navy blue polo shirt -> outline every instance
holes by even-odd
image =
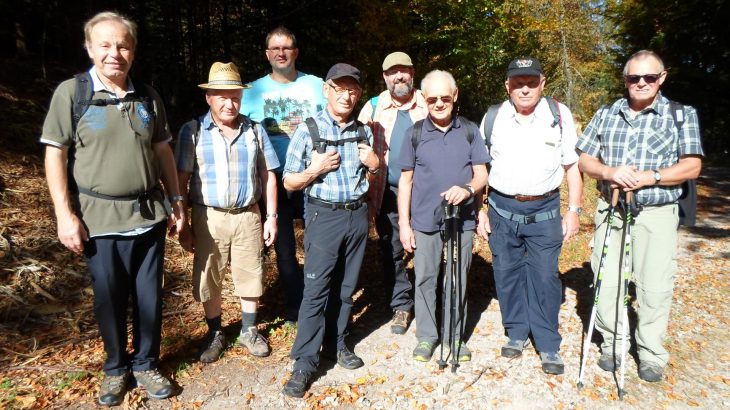
[[[458,117],[454,119],[445,133],[437,128],[428,116],[424,121],[420,143],[415,151],[411,138],[403,138],[398,164],[404,170],[413,170],[413,185],[411,199],[411,224],[413,229],[422,232],[434,232],[442,229],[442,222],[436,218],[436,209],[440,207],[442,200],[440,194],[455,185],[460,186],[469,183],[473,176],[472,166],[487,164],[491,158],[475,124],[467,120],[462,122]],[[473,230],[475,226],[475,214],[473,206],[464,206],[461,213],[464,230]],[[467,138],[467,127],[471,127],[474,138],[470,144]],[[413,127],[410,127],[404,135],[411,136]]]

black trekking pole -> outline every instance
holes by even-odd
[[[450,361],[452,373],[455,373],[458,366],[458,355],[459,343],[461,339],[461,331],[457,337],[456,333],[459,321],[457,315],[459,312],[459,305],[461,290],[460,244],[461,240],[459,232],[460,206],[453,204],[451,218],[451,231],[449,247],[451,248],[451,287],[450,310],[451,314],[450,323],[450,351],[451,361]]]
[[[606,224],[607,225],[598,270],[596,274],[596,281],[594,285],[594,301],[586,334],[584,335],[581,361],[577,383],[579,389],[583,387],[583,376],[585,371],[585,367],[596,318],[597,313],[597,309],[603,276],[604,267],[608,252],[608,248],[612,230],[612,224],[619,195],[619,191],[617,188],[611,190],[611,196],[609,206],[607,209]]]
[[[451,206],[446,200],[443,199],[440,210],[443,214],[443,219],[444,225],[443,236],[445,252],[448,261],[450,258],[451,250],[449,245],[450,241],[451,230],[446,226],[449,222],[450,218]],[[436,362],[440,369],[442,370],[447,367],[447,362],[444,357],[444,336],[446,333],[445,313],[447,308],[445,305],[445,299],[443,296],[441,299],[440,324],[440,336],[441,340],[440,347],[440,357]],[[445,286],[446,284],[446,264],[444,263],[443,273],[442,288],[441,294],[445,296],[446,292]]]
[[[623,263],[620,262],[620,268],[623,267],[623,275],[619,280],[623,280],[622,327],[622,337],[620,367],[620,377],[617,382],[618,386],[618,396],[621,401],[625,393],[624,387],[625,379],[625,365],[627,349],[626,346],[629,336],[628,331],[628,311],[629,299],[628,288],[632,270],[632,264],[631,259],[633,256],[631,232],[631,226],[634,220],[634,217],[638,215],[638,210],[633,192],[630,191],[625,193],[625,199],[621,207],[624,224],[622,229],[623,255]],[[617,303],[616,321],[617,323],[619,307]],[[615,337],[613,351],[615,358]]]

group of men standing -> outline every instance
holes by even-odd
[[[295,35],[281,26],[270,32],[264,46],[272,72],[250,84],[243,83],[235,63],[213,63],[204,90],[209,112],[182,126],[173,155],[163,104],[154,90],[128,78],[137,41],[135,24],[117,13],[104,12],[93,17],[85,26],[86,48],[94,66],[86,74],[62,83],[54,94],[40,141],[46,145],[46,173],[57,217],[59,238],[66,247],[86,257],[94,288],[94,308],[107,355],[98,403],[111,406],[121,403],[132,376],[155,399],[175,394],[171,382],[157,371],[161,324],[164,233],[178,234],[182,248],[194,252],[193,297],[202,303],[208,332],[199,360],[206,363],[216,361],[228,345],[221,325],[222,284],[226,266],[230,266],[235,295],[240,298],[242,327],[238,340],[253,356],[268,356],[271,347],[257,328],[258,299],[263,293],[263,248],[274,243],[286,304],[285,320],[298,331],[290,356],[296,361],[283,393],[302,398],[323,356],[350,370],[364,365],[346,342],[347,328],[368,234],[368,218],[375,218],[384,277],[390,293],[391,333],[405,334],[415,311],[416,337],[414,360],[429,361],[439,342],[456,337],[454,357],[461,362],[472,359],[462,333],[450,335],[441,321],[455,322],[460,330],[465,320],[467,281],[475,232],[489,242],[502,320],[508,339],[500,353],[507,358],[519,357],[532,337],[545,373],[563,374],[558,317],[562,294],[557,261],[562,244],[578,232],[584,182],[579,168],[602,183],[604,194],[615,188],[635,192],[642,211],[636,219],[633,260],[638,302],[637,345],[640,359],[639,376],[648,381],[660,380],[669,355],[661,345],[667,326],[676,261],[677,200],[681,181],[698,177],[702,153],[695,110],[686,106],[680,128],[659,88],[667,76],[659,56],[646,50],[631,56],[623,73],[629,96],[597,112],[580,140],[568,107],[542,95],[547,80],[537,58],[517,58],[508,65],[505,86],[509,98],[486,114],[479,126],[455,113],[460,90],[450,72],[436,70],[426,74],[419,90],[414,87],[415,68],[409,55],[397,51],[385,57],[382,67],[386,89],[354,115],[362,93],[360,70],[344,62],[333,65],[323,80],[296,70],[298,51]],[[459,209],[458,281],[444,275],[442,306],[452,303],[448,288],[459,285],[456,317],[436,314],[445,226],[443,204]],[[612,371],[616,361],[610,348],[618,337],[613,312],[617,289],[602,292],[597,325],[604,338],[599,367]],[[301,215],[305,224],[303,273],[297,262],[293,220]],[[595,272],[605,220],[606,201],[599,200],[593,263]],[[127,354],[126,315],[130,295],[133,309],[133,353]],[[567,176],[569,209],[561,217],[559,188]],[[405,270],[404,252],[414,253],[415,283],[413,287]],[[611,243],[610,257],[618,259],[618,246]],[[607,275],[619,275],[609,261]]]

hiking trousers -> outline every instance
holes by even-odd
[[[390,294],[390,308],[394,311],[411,311],[413,307],[412,286],[405,268],[404,257],[404,249],[400,240],[398,218],[397,200],[398,188],[390,186],[386,186],[380,211],[375,220],[375,224],[378,235],[382,269],[386,289]]]
[[[636,288],[638,324],[635,333],[638,353],[640,361],[652,362],[663,367],[669,361],[669,354],[663,344],[668,325],[675,276],[677,269],[677,249],[679,213],[677,203],[658,206],[644,206],[631,227],[632,255],[633,274],[631,278]],[[621,309],[623,298],[623,266],[619,266],[619,259],[624,253],[621,246],[624,221],[617,212],[613,220],[612,229],[607,258],[604,264],[603,279],[600,292],[597,312],[596,327],[603,336],[604,341],[601,347],[603,352],[613,352],[614,341],[616,341],[616,356],[620,355],[622,336],[622,314],[620,310],[616,321],[616,308]],[[599,199],[594,219],[596,226],[593,242],[593,251],[591,259],[591,266],[595,276],[597,274],[607,226],[606,216],[608,205],[603,199]]]

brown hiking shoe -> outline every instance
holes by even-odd
[[[134,377],[139,385],[143,387],[149,396],[156,399],[164,399],[173,395],[173,387],[171,382],[156,369],[149,369],[151,370],[137,371],[133,372]]]
[[[396,310],[392,319],[391,330],[392,334],[405,334],[408,328],[410,321],[411,315],[410,311]]]
[[[203,363],[211,363],[217,361],[220,357],[225,349],[226,343],[225,335],[220,330],[208,335],[208,339],[204,349],[200,357],[200,361]]]
[[[257,327],[251,326],[244,332],[242,329],[238,341],[240,345],[244,347],[254,356],[261,357],[269,356],[270,350],[267,340],[263,336],[258,333]]]
[[[98,404],[106,406],[117,406],[123,402],[127,386],[128,373],[121,374],[123,375],[115,376],[105,375],[100,388],[98,400]]]

